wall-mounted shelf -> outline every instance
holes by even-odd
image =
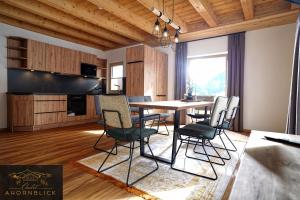
[[[7,66],[11,67],[12,68],[27,68],[27,40],[23,38],[13,37],[8,37],[7,40]]]
[[[8,59],[21,60],[27,60],[27,58],[25,57],[16,57],[11,56],[7,57]]]
[[[20,50],[27,50],[27,48],[26,47],[18,46],[20,47],[16,46],[18,47],[14,46],[7,46],[7,49]]]

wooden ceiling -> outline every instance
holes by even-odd
[[[8,24],[62,39],[85,45],[103,50],[113,49],[139,43],[144,43],[153,46],[157,45],[157,40],[152,34],[152,30],[156,17],[150,10],[152,6],[162,10],[163,0],[51,0],[6,0],[0,2],[0,22]],[[238,32],[285,24],[295,22],[300,8],[283,0],[175,0],[174,12],[174,22],[181,26],[182,32],[180,35],[180,41],[188,41],[218,36]],[[165,11],[167,16],[172,17],[173,0],[165,0]]]

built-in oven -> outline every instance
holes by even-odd
[[[86,95],[68,95],[67,98],[67,112],[68,116],[86,115]]]

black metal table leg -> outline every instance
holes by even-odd
[[[171,163],[172,165],[175,161],[176,154],[177,148],[178,132],[179,131],[177,131],[179,127],[180,121],[180,110],[175,110],[174,119],[174,124],[173,139],[172,148]]]
[[[154,156],[155,157],[157,161],[163,162],[169,164],[170,164],[174,163],[176,155],[177,147],[178,134],[177,129],[179,128],[180,118],[180,111],[178,110],[175,111],[174,120],[174,130],[172,147],[172,151],[171,158],[169,159],[163,158],[158,156]],[[140,155],[148,158],[153,159],[153,157],[152,155],[145,153],[144,146],[146,145],[142,139],[140,142]],[[139,107],[139,113],[140,117],[143,117],[144,115],[144,108]],[[141,124],[142,128],[144,127],[144,124]]]
[[[141,139],[140,142],[140,155],[143,156],[145,155],[144,148],[144,144],[145,146],[144,141],[144,139]],[[144,117],[144,108],[140,107],[139,108],[139,115],[140,119]],[[141,128],[144,128],[144,123],[140,123]]]

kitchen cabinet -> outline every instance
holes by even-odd
[[[56,52],[59,49],[56,46],[48,44],[46,44],[45,47],[45,71],[54,72],[56,72],[57,71],[56,66],[57,66],[56,62],[58,62],[58,60]]]
[[[126,49],[126,58],[127,62],[126,67],[126,96],[151,96],[154,101],[159,97],[163,98],[167,98],[168,80],[168,55],[146,45],[142,45],[131,47]]]
[[[86,115],[74,116],[67,116],[67,95],[18,95],[8,94],[8,125],[11,131],[31,131],[51,128],[62,127],[66,126],[86,123],[93,122],[97,121],[99,117],[96,114],[94,99],[94,95],[87,95]]]
[[[156,57],[155,61],[156,69],[156,95],[159,96],[165,96],[167,95],[168,87],[167,89],[168,83],[168,58],[167,54],[156,51]]]
[[[27,51],[27,67],[28,69],[42,71],[46,71],[45,62],[45,53],[46,45],[45,43],[33,40],[28,40]]]
[[[138,62],[136,63],[131,63],[126,65],[126,95],[129,96],[142,96],[144,93],[144,63],[142,62]]]
[[[148,47],[144,45],[138,45],[140,46],[136,46],[129,48],[126,49],[126,62],[128,63],[140,61],[144,61],[144,49]]]
[[[12,68],[27,69],[41,71],[62,73],[72,75],[81,75],[81,63],[84,63],[96,65],[98,70],[97,77],[101,78],[106,77],[106,60],[104,59],[98,59],[96,55],[91,54],[70,49],[56,46],[33,40],[26,39],[17,37],[7,37],[7,62],[8,67]],[[98,65],[105,65],[101,67]]]

